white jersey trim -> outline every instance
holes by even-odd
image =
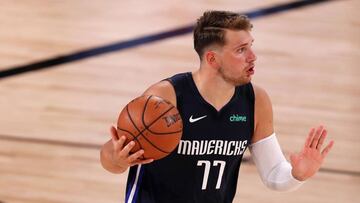
[[[139,177],[141,166],[142,165],[138,165],[138,166],[135,179],[134,183],[129,196],[127,203],[132,203],[137,187],[137,185]]]

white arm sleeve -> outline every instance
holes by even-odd
[[[282,152],[274,132],[273,134],[249,146],[251,156],[255,164],[263,182],[268,188],[280,191],[289,191],[296,190],[304,182],[298,180],[293,177],[291,172],[292,168],[291,164],[286,160]]]

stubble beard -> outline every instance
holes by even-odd
[[[220,67],[218,70],[218,71],[223,79],[227,82],[235,86],[238,86],[246,84],[250,82],[251,81],[251,77],[250,79],[246,79],[241,76],[236,75],[232,75],[229,73],[225,71],[223,67]]]

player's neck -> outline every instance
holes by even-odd
[[[222,77],[218,74],[212,73],[203,69],[200,69],[194,72],[193,73],[193,78],[196,85],[201,95],[208,103],[212,105],[218,110],[219,110],[225,105],[229,102],[233,95],[235,90],[235,87],[222,79]]]

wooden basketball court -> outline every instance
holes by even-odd
[[[185,34],[138,46],[21,74],[0,78],[0,203],[86,203],[90,202],[107,203],[123,202],[127,174],[113,175],[102,169],[99,160],[99,147],[110,138],[109,127],[115,123],[119,112],[126,103],[143,92],[149,85],[179,72],[194,71],[200,63],[192,46],[192,34]],[[358,67],[360,63],[360,2],[356,0],[328,1],[253,19],[254,28],[252,33],[255,39],[254,47],[257,54],[256,72],[253,82],[263,87],[268,91],[273,103],[276,132],[285,155],[301,149],[310,128],[321,123],[328,127],[330,139],[335,140],[335,145],[320,172],[295,192],[285,193],[270,191],[262,183],[254,165],[249,162],[242,163],[235,202],[266,202],[270,203],[285,202],[315,202],[319,203],[360,202],[360,106],[360,71]],[[121,41],[130,40],[192,24],[205,10],[216,9],[246,12],[290,2],[285,0],[252,1],[248,0],[206,1],[185,2],[160,0],[155,2],[145,1],[37,1],[33,0],[23,1],[1,0],[0,5],[0,72],[9,69]]]

